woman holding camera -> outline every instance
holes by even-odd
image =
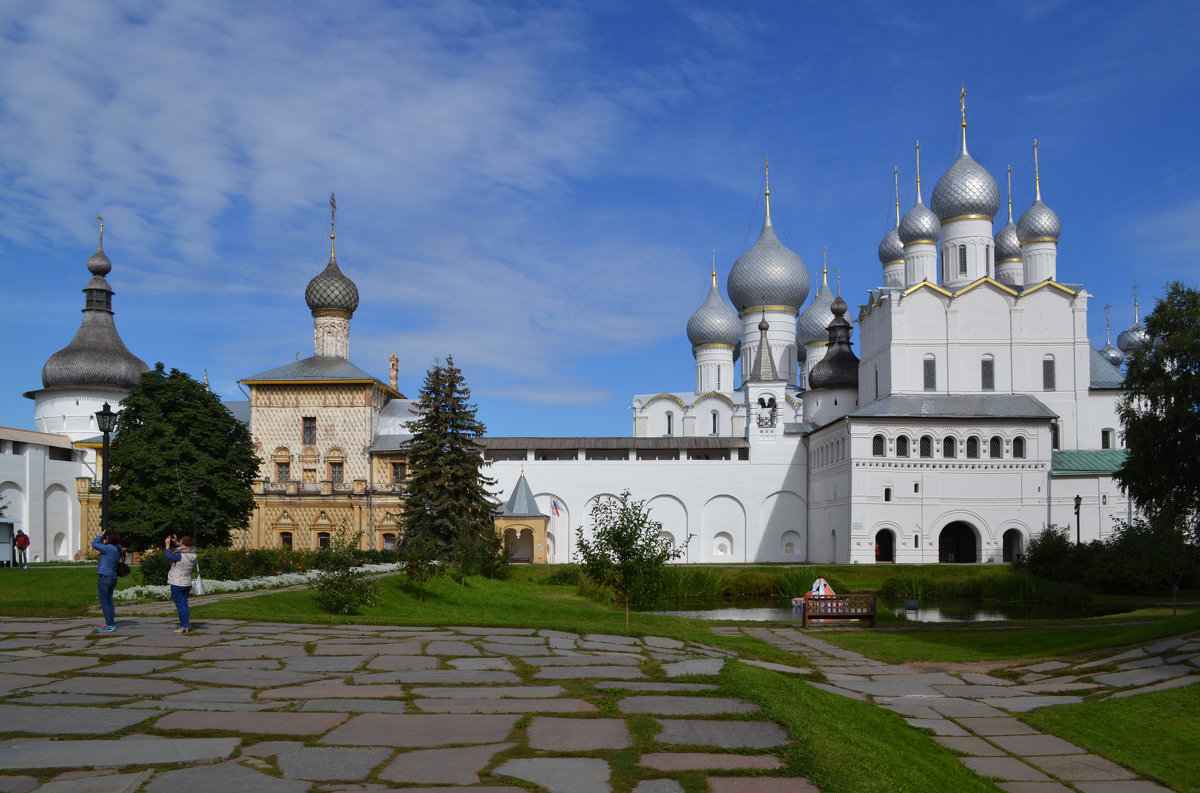
[[[99,599],[105,622],[104,626],[96,630],[101,633],[108,633],[116,631],[113,592],[116,586],[118,574],[118,566],[123,554],[120,546],[121,536],[118,532],[110,531],[96,536],[92,542],[92,548],[100,553],[97,567]]]
[[[178,547],[173,550],[172,546],[176,545],[176,535],[172,534],[164,540],[164,554],[167,560],[173,562],[168,574],[168,582],[170,586],[172,598],[176,606],[180,625],[174,632],[185,635],[190,629],[190,611],[188,602],[192,581],[192,572],[196,564],[197,552],[193,538],[186,536],[178,541]]]

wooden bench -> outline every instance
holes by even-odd
[[[849,594],[845,595],[819,596],[804,598],[801,603],[802,615],[802,627],[808,627],[809,619],[826,620],[869,620],[871,627],[876,627],[876,596],[872,594]]]

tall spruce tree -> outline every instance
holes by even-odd
[[[470,391],[461,371],[449,355],[444,365],[437,362],[428,372],[414,407],[417,417],[412,424],[413,437],[406,445],[408,472],[404,501],[403,525],[406,541],[416,539],[435,545],[438,557],[454,564],[463,575],[473,572],[492,573],[504,547],[497,539],[494,523],[495,505],[487,489],[496,483],[484,475],[481,438],[487,430],[477,417],[477,407],[469,401]]]
[[[123,545],[133,551],[159,545],[166,534],[190,535],[192,531],[192,496],[190,481],[197,480],[196,508],[200,545],[229,545],[231,529],[247,527],[254,505],[252,482],[260,465],[248,430],[205,385],[174,368],[168,373],[160,363],[142,375],[140,385],[122,403],[115,436],[110,449],[110,477],[114,488],[110,502],[110,527],[123,535]]]

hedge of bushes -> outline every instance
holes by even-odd
[[[258,577],[325,569],[333,563],[329,550],[258,549],[204,548],[199,553],[199,568],[204,577],[213,580],[243,580]],[[142,584],[165,585],[171,564],[159,549],[145,553],[141,560]],[[389,563],[399,561],[398,551],[373,549],[354,551],[357,564]]]

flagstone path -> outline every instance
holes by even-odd
[[[575,634],[537,629],[437,628],[209,621],[190,635],[176,635],[169,617],[121,617],[116,634],[96,634],[93,619],[0,620],[0,793],[208,793],[219,790],[306,793],[385,789],[519,793],[532,784],[551,793],[611,793],[612,760],[628,755],[649,724],[656,737],[635,757],[635,793],[682,793],[684,775],[701,773],[711,793],[814,793],[818,789],[802,778],[779,776],[787,734],[749,702],[715,696],[713,678],[732,654],[720,648],[666,638]],[[810,661],[826,678],[814,686],[888,707],[962,756],[963,764],[1013,793],[1146,793],[1165,789],[1053,736],[1043,735],[1008,714],[1078,700],[1085,694],[1117,696],[1200,682],[1200,638],[1188,637],[1153,643],[1109,657],[1019,667],[1019,681],[885,664],[840,649],[813,631],[728,626],[713,632],[753,636]],[[793,674],[806,670],[747,659],[748,663]]]
[[[1200,683],[1200,634],[1157,641],[1116,654],[1084,659],[1043,662],[1011,668],[1019,675],[1015,681],[972,672],[923,671],[908,665],[887,664],[841,648],[820,638],[821,630],[715,627],[714,634],[748,635],[805,658],[824,673],[826,682],[811,684],[836,694],[872,702],[903,715],[911,725],[931,731],[938,742],[959,753],[964,764],[975,772],[995,780],[1001,789],[1014,793],[1153,793],[1169,789],[1142,778],[1122,767],[1059,738],[1044,734],[1010,715],[1046,706],[1081,702],[1085,694],[1096,698],[1117,697]]]
[[[661,637],[586,635],[531,629],[434,628],[208,621],[186,636],[174,634],[175,620],[156,616],[122,617],[115,634],[95,634],[95,620],[0,620],[0,742],[0,793],[208,793],[225,790],[276,793],[385,789],[522,793],[530,783],[553,793],[610,793],[613,758],[634,761],[637,793],[683,793],[682,776],[704,774],[712,791],[816,793],[802,778],[769,776],[784,767],[778,753],[789,741],[783,728],[762,719],[756,704],[711,695],[728,650]],[[647,751],[630,757],[635,732],[657,731]]]

